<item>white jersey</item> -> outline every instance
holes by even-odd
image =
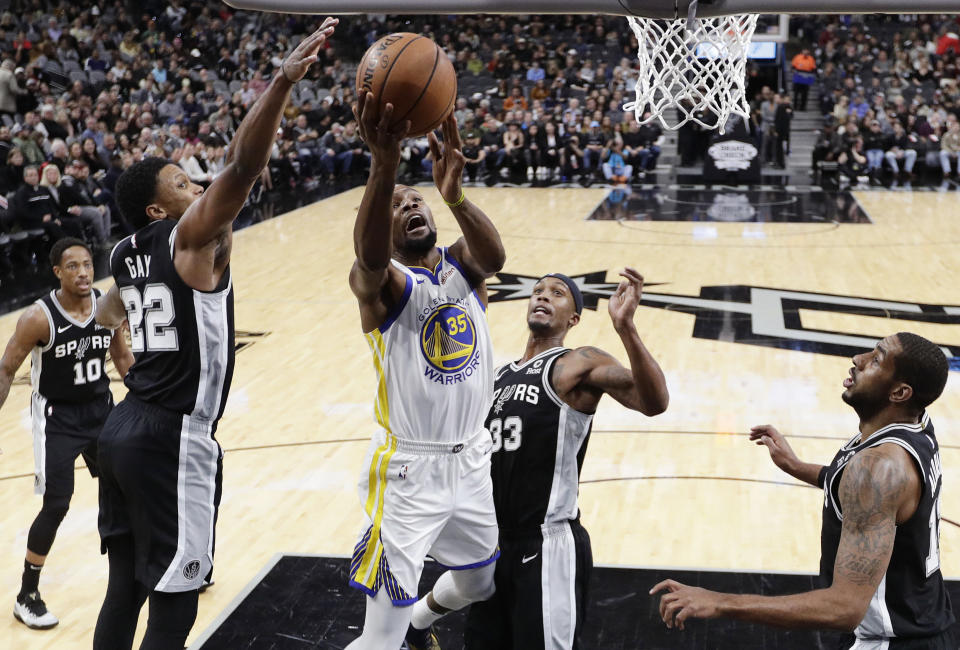
[[[482,430],[493,393],[493,354],[484,306],[459,265],[448,253],[447,248],[440,248],[441,258],[435,270],[405,266],[394,260],[393,264],[405,274],[406,282],[402,298],[381,326],[365,335],[372,351],[378,382],[375,410],[376,420],[387,433],[402,439],[426,442],[461,443]]]

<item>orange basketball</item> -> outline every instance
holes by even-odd
[[[394,105],[392,127],[406,120],[411,120],[410,137],[421,136],[437,128],[454,108],[457,91],[457,78],[452,64],[442,49],[429,38],[411,33],[395,33],[383,37],[371,46],[364,55],[357,70],[356,85],[358,95],[369,92],[374,93],[374,103],[382,109],[388,102]]]

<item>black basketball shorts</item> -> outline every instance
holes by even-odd
[[[74,490],[74,465],[78,456],[82,456],[92,476],[98,476],[96,461],[97,440],[114,403],[109,393],[89,402],[77,404],[50,402],[38,394],[33,392],[31,403],[31,413],[34,447],[35,472],[34,489],[36,494],[63,497],[70,497]]]
[[[496,593],[489,600],[471,605],[465,631],[465,650],[482,650],[493,648],[500,650],[579,650],[583,648],[580,638],[588,597],[587,589],[593,564],[589,535],[577,520],[544,526],[539,533],[513,538],[501,534],[500,545],[501,554],[495,570]]]
[[[101,473],[99,527],[103,552],[107,551],[111,537],[129,534],[133,537],[136,579],[150,589],[163,592],[183,592],[198,589],[213,565],[214,532],[221,492],[222,470],[222,451],[214,437],[215,423],[170,411],[128,395],[112,412],[101,434],[98,459]]]

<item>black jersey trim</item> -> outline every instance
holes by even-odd
[[[909,452],[915,461],[917,466],[920,470],[922,482],[922,490],[926,490],[927,480],[926,473],[921,460],[915,449],[905,440],[891,436],[886,436],[871,442],[857,451],[858,452],[884,444],[895,444],[902,447]],[[843,522],[843,514],[841,510],[839,500],[834,497],[833,488],[834,481],[856,456],[852,456],[840,466],[831,478],[828,494],[828,498],[839,520]],[[907,523],[903,522],[900,525]]]
[[[861,436],[856,436],[844,446],[844,450],[850,450],[865,444],[877,437],[898,429],[907,431],[913,433],[921,433],[930,425],[930,418],[928,413],[924,411],[918,423],[892,423],[881,428],[876,431],[866,440],[856,444],[851,444]]]
[[[564,348],[561,353],[554,356],[547,361],[544,367],[542,383],[548,396],[556,405],[562,409],[569,409],[574,410],[571,406],[563,401],[556,392],[552,382],[551,374],[555,361],[570,350]]]
[[[89,327],[95,318],[97,306],[97,297],[96,288],[91,292],[92,300],[91,312],[86,321],[82,322],[78,321],[70,316],[56,297],[56,290],[52,290],[49,294],[52,302],[62,316],[73,325],[82,328]]]
[[[216,286],[211,290],[204,290],[196,288],[187,283],[181,275],[175,264],[175,236],[180,223],[174,223],[173,227],[169,235],[169,243],[170,261],[173,273],[171,275],[187,290],[199,293],[203,295],[218,295],[227,292],[231,289],[232,285],[231,269],[228,262]],[[166,220],[158,220],[149,225],[162,223]]]
[[[508,366],[511,370],[516,371],[521,370],[525,368],[536,360],[540,359],[545,356],[558,350],[568,350],[560,346],[555,346],[532,357],[525,362],[519,363],[516,361],[509,362]]]
[[[45,302],[41,298],[34,303],[40,306],[46,317],[49,330],[48,343],[44,346],[38,346],[42,352],[47,352],[53,347],[56,333],[56,329],[53,320],[52,314]]]
[[[116,253],[121,246],[127,242],[132,239],[133,235],[131,235],[122,239],[114,245],[112,249],[108,258],[110,270],[113,274],[114,262],[114,257]]]

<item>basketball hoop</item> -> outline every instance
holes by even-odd
[[[695,16],[697,1],[692,1],[687,19],[665,20],[628,16],[629,25],[638,39],[640,68],[635,90],[637,99],[624,105],[624,111],[633,111],[639,124],[644,124],[658,119],[665,129],[674,130],[691,121],[709,129],[718,128],[722,135],[732,113],[750,119],[749,107],[746,100],[746,64],[748,48],[757,23],[757,14],[730,15],[713,18],[699,18]],[[676,108],[680,120],[671,126],[664,117],[669,108]],[[651,114],[644,118],[647,109]]]

